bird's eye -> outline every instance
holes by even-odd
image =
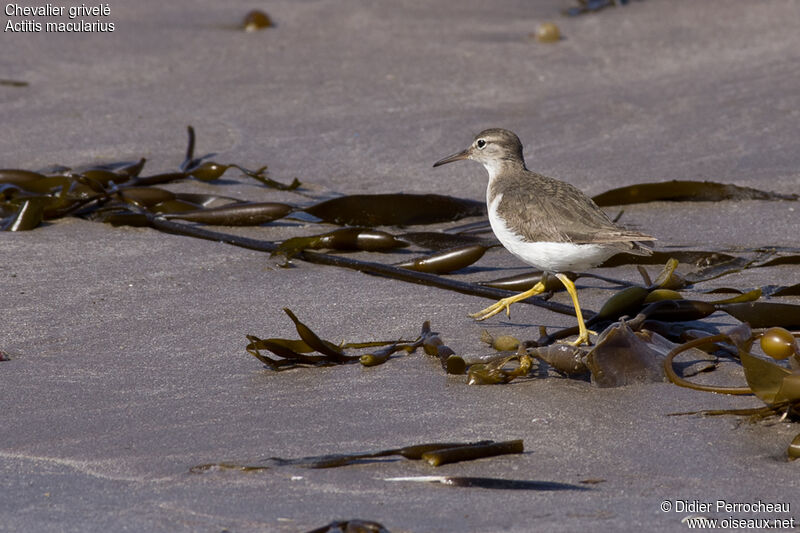
[[[486,145],[486,141],[483,139],[479,139],[476,141],[476,145],[479,149],[483,149]]]

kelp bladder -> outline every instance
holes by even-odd
[[[252,32],[261,30],[274,26],[271,19],[265,12],[255,9],[248,12],[244,18],[241,25],[243,30],[247,32]]]

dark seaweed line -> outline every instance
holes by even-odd
[[[351,269],[366,273],[379,275],[411,283],[419,284],[486,298],[496,300],[517,294],[513,292],[445,278],[436,275],[399,268],[394,266],[309,251],[303,251],[293,257],[310,263]],[[260,240],[207,230],[195,226],[169,221],[161,217],[148,215],[148,219],[153,227],[165,232],[219,242],[257,251],[274,252],[279,248],[274,242]],[[574,309],[570,306],[537,298],[533,298],[520,302],[533,305],[566,315],[574,315]],[[596,313],[588,310],[583,310],[588,320]]]

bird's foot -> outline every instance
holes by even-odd
[[[505,309],[507,316],[510,316],[510,305],[516,302],[515,297],[507,297],[509,298],[504,298],[480,311],[467,315],[470,317],[480,321],[487,319],[497,314]]]
[[[480,321],[484,320],[493,316],[505,309],[507,316],[510,316],[510,307],[512,304],[542,293],[545,289],[544,284],[540,281],[528,290],[513,296],[507,297],[500,300],[488,307],[476,313],[469,314],[470,317]]]
[[[595,331],[584,329],[580,331],[578,336],[575,340],[565,342],[563,343],[571,346],[577,347],[583,344],[589,345],[591,344],[589,335],[598,335]]]

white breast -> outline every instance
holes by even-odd
[[[509,229],[505,223],[497,216],[497,209],[503,194],[498,194],[488,205],[488,216],[493,231],[503,246],[510,252],[524,262],[538,269],[551,272],[580,271],[593,267],[615,254],[616,250],[612,247],[608,247],[596,244],[578,244],[562,242],[526,242],[523,237]]]

